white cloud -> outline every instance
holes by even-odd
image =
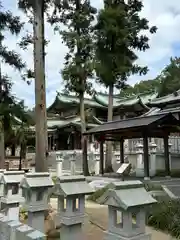
[[[151,25],[155,25],[159,28],[156,34],[150,36],[150,49],[143,53],[138,53],[139,57],[138,62],[143,65],[147,65],[149,67],[149,71],[147,75],[142,77],[137,76],[133,76],[128,80],[132,84],[141,79],[149,79],[154,77],[160,72],[162,68],[167,62],[169,58],[175,54],[176,50],[174,45],[180,43],[180,33],[179,29],[180,15],[180,0],[174,0],[171,1],[167,0],[154,0],[146,1],[148,0],[143,0],[144,4],[144,8],[141,15],[147,18]],[[56,94],[56,90],[62,89],[62,84],[60,72],[63,66],[64,56],[67,50],[65,46],[63,45],[59,35],[58,34],[54,35],[54,33],[50,26],[47,23],[45,33],[46,31],[46,36],[50,41],[46,51],[47,51],[46,64],[46,76],[47,98],[47,105],[51,104],[54,99]],[[14,84],[13,90],[19,98],[25,99],[25,103],[29,106],[32,107],[34,103],[34,86],[33,82],[30,86],[20,80],[19,74],[15,72],[7,66],[3,66],[3,71],[9,74],[13,78]],[[7,34],[6,44],[13,49],[17,49],[22,55],[23,59],[25,59],[29,66],[33,66],[32,48],[27,51],[23,51],[19,49],[16,43],[17,39],[15,37],[11,37]],[[102,6],[103,0],[92,0],[93,5],[96,7]],[[14,12],[18,13],[17,9],[13,5]],[[22,12],[20,16],[23,16]]]

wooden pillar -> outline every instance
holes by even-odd
[[[124,140],[123,138],[120,142],[120,161],[122,165],[124,162]]]
[[[148,149],[149,151],[148,146],[148,138],[149,137],[145,136],[143,138],[143,144],[144,160],[144,179],[149,179],[150,175],[149,174],[149,154]]]
[[[100,174],[102,174],[103,176],[104,172],[104,145],[103,147],[104,142],[102,140],[100,143]]]
[[[171,176],[170,175],[170,167],[169,152],[169,141],[168,143],[169,138],[167,134],[164,138],[164,150],[165,164],[165,172],[167,177]]]
[[[51,135],[48,135],[48,151],[51,151]]]

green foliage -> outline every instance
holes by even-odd
[[[158,78],[161,84],[160,87],[159,92],[159,96],[164,96],[168,94],[172,93],[180,89],[180,83],[179,79],[180,71],[180,58],[176,57],[173,59],[172,57],[170,60],[170,64],[167,65],[163,70]]]
[[[22,60],[18,53],[13,50],[9,50],[9,49],[6,45],[5,46],[3,41],[5,38],[5,32],[8,31],[12,34],[14,35],[18,35],[23,27],[24,23],[21,22],[19,16],[14,16],[12,12],[8,11],[4,11],[3,6],[2,8],[2,3],[0,0],[0,47],[0,53],[1,61],[11,66],[20,71],[21,70],[24,68],[25,68],[25,64]]]
[[[146,191],[157,191],[155,190],[159,191],[157,190],[162,190],[162,186],[159,184],[154,184],[150,182],[148,183],[144,183],[144,188],[145,186]]]
[[[92,7],[89,0],[71,0],[70,2],[64,1],[59,6],[59,18],[56,14],[48,21],[55,26],[55,30],[59,31],[62,37],[63,41],[69,50],[65,57],[65,66],[62,72],[63,79],[65,80],[65,86],[70,92],[74,92],[78,94],[78,95],[84,93],[85,91],[90,92],[92,84],[87,80],[92,78],[94,69],[93,62],[93,51],[92,24],[95,18],[96,9]],[[60,30],[60,24],[64,24],[66,30]]]
[[[179,79],[180,69],[180,58],[176,57],[170,59],[170,62],[155,79],[143,81],[141,81],[133,86],[128,85],[123,89],[120,92],[120,96],[125,97],[130,96],[134,94],[137,95],[142,93],[151,91],[152,92],[158,92],[160,97],[163,96],[170,94],[180,89],[180,83]]]
[[[32,13],[33,13],[34,1],[35,0],[18,0],[18,4],[19,8],[27,14]],[[43,0],[44,10],[45,11],[47,11],[49,7],[54,5],[54,1],[52,0]]]
[[[127,85],[126,88],[122,89],[120,92],[120,96],[125,97],[131,96],[133,95],[137,95],[148,92],[158,92],[160,87],[160,83],[159,79],[152,79],[154,80],[149,80],[141,81],[138,83],[137,83],[133,86]]]
[[[164,200],[160,201],[149,209],[148,216],[147,215],[148,225],[152,226],[157,229],[160,230],[167,232],[173,236],[177,238],[180,238],[180,224],[179,226],[180,218],[180,211],[179,207],[180,201],[178,200],[171,200],[167,198],[168,199],[165,198]]]
[[[102,188],[101,188],[97,190],[92,194],[88,196],[87,200],[95,202],[109,189],[109,186],[107,186]]]
[[[52,178],[53,183],[55,184],[57,178],[58,177],[54,176]]]
[[[180,169],[172,169],[170,175],[172,177],[176,178],[180,177]],[[157,170],[156,175],[157,176],[161,177],[165,177],[167,175],[165,171],[163,170]]]
[[[31,25],[33,30],[34,18],[34,0],[18,0],[18,5],[19,9],[25,13],[28,19],[28,23]],[[26,50],[27,50],[30,45],[34,44],[34,40],[33,33],[28,32],[25,36],[22,37],[18,44],[21,49]],[[29,85],[30,83],[30,81],[35,78],[35,75],[34,70],[30,69],[26,69],[25,73],[23,74],[22,75],[23,80],[26,80]],[[44,13],[48,13],[49,9],[49,8],[54,6],[54,1],[52,0],[45,0],[41,3],[43,3]],[[49,42],[50,41],[48,41],[44,39],[44,46],[47,46]]]
[[[24,23],[21,22],[19,16],[15,16],[9,11],[4,11],[0,0],[0,55],[1,61],[15,68],[16,70],[21,71],[26,67],[25,63],[23,62],[18,53],[17,53],[13,50],[9,50],[7,46],[4,45],[5,34],[8,30],[11,34],[16,35],[18,35],[23,27]],[[19,117],[23,120],[21,121],[25,121],[27,120],[24,113],[24,106],[23,102],[17,102],[16,98],[11,94],[12,84],[11,79],[7,76],[5,76],[1,75],[1,70],[0,72],[0,113],[1,131],[3,127],[4,128],[6,132],[10,130],[11,126],[11,122],[14,118],[14,116]]]
[[[149,48],[148,42],[149,40],[146,35],[141,34],[142,31],[146,31],[150,33],[156,33],[156,27],[149,28],[147,19],[139,17],[139,14],[143,7],[142,1],[138,0],[132,0],[127,3],[121,0],[115,1],[110,0],[106,0],[104,9],[100,10],[95,28],[96,48],[96,70],[97,76],[99,81],[105,85],[106,87],[114,85],[119,88],[125,88],[125,82],[131,74],[146,74],[147,70],[147,66],[143,67],[138,66],[135,62],[138,57],[133,50],[144,51]]]

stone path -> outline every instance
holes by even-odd
[[[104,234],[104,232],[103,234],[104,229],[107,229],[107,222],[108,216],[107,207],[91,202],[86,201],[86,216],[84,227],[85,237],[86,235],[85,240],[103,240]],[[175,238],[173,238],[170,236],[166,234],[155,230],[149,227],[146,227],[146,231],[152,234],[152,236],[151,240],[175,240]],[[54,207],[52,208],[57,208],[57,200],[55,199],[51,199],[51,205]]]

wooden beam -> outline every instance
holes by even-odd
[[[149,153],[148,142],[148,138],[145,132],[144,134],[143,140],[143,144],[144,160],[144,176],[145,178],[149,178],[150,177],[149,170]]]

